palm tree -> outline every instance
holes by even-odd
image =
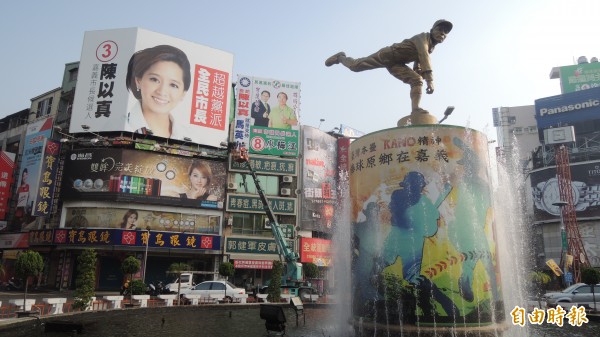
[[[545,285],[552,281],[551,277],[547,274],[541,271],[533,271],[528,274],[528,278],[534,285],[536,289],[536,296],[538,303],[540,309],[542,307],[541,303],[541,299],[544,288],[545,290]]]

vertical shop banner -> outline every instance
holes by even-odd
[[[146,134],[150,129],[154,136],[183,140],[191,137],[191,142],[219,147],[221,142],[227,141],[231,91],[231,76],[233,65],[233,54],[180,39],[137,28],[85,32],[70,127],[70,133],[87,132],[83,125],[89,126],[89,131],[127,131]],[[160,89],[160,97],[153,96],[159,85],[169,86]],[[169,61],[153,61],[167,58]],[[163,119],[164,115],[168,114],[169,119]]]
[[[333,220],[337,199],[337,150],[336,139],[324,132],[314,127],[303,126],[303,163],[302,167],[303,183],[302,206],[302,222],[303,230],[316,230],[326,232],[332,232]]]
[[[62,188],[62,196],[67,199],[130,201],[218,209],[223,208],[224,195],[226,179],[226,162],[176,156],[135,150],[106,148],[108,149],[85,149],[72,151],[65,160],[65,167]]]
[[[294,157],[298,157],[300,97],[300,83],[248,76],[238,75],[236,114],[234,122],[234,141],[246,144],[250,153]]]
[[[46,139],[45,141],[43,158],[41,165],[40,178],[38,182],[38,188],[35,194],[33,214],[35,216],[48,216],[52,208],[54,194],[54,190],[56,183],[56,176],[58,168],[60,150],[61,144],[56,141]]]
[[[42,161],[44,150],[45,140],[51,137],[53,121],[51,117],[28,124],[20,167],[20,175],[17,184],[18,184],[17,193],[18,198],[17,207],[15,214],[16,218],[22,218],[22,224],[28,222],[27,217],[34,214],[34,200],[39,187],[40,178],[42,167]]]
[[[16,154],[4,151],[0,151],[0,221],[5,220],[8,212],[8,203],[10,195],[10,191],[11,185],[13,181],[13,173],[15,164],[15,160]],[[0,230],[4,229],[5,225],[0,225]]]
[[[600,87],[600,62],[593,62],[591,63],[586,63],[560,67],[560,77],[562,93],[567,93]]]

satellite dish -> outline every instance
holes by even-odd
[[[585,263],[584,264],[586,263],[585,256],[585,255],[582,251],[580,254],[580,259],[581,263]]]

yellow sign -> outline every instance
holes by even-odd
[[[556,276],[561,276],[563,273],[559,266],[558,265],[553,259],[550,259],[546,261],[546,263],[552,270]]]

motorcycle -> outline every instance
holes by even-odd
[[[10,290],[16,290],[20,291],[24,289],[24,285],[21,279],[16,279],[15,277],[11,277],[8,281],[6,285],[6,290],[12,291]]]
[[[148,285],[148,289],[147,294],[151,295],[152,296],[156,296],[165,292],[164,285],[162,281],[159,281],[156,285],[156,287],[153,283],[149,283]]]

